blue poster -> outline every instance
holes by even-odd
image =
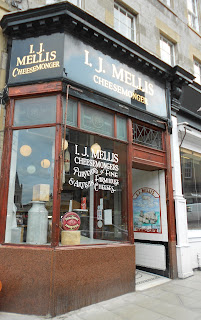
[[[134,193],[133,198],[133,215],[134,231],[138,232],[155,233],[162,233],[161,222],[160,200],[160,196],[154,189],[145,187],[139,189]]]

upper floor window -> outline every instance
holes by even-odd
[[[201,64],[198,62],[194,60],[194,73],[195,79],[194,79],[197,83],[201,84]]]
[[[189,25],[190,26],[196,30],[198,31],[199,29],[198,21],[197,4],[197,0],[187,0],[188,17],[188,21]]]
[[[162,2],[166,5],[170,7],[170,0],[162,0]]]
[[[131,14],[126,10],[117,4],[115,2],[114,7],[114,29],[130,40],[135,41],[135,16]]]
[[[165,38],[161,35],[160,38],[160,49],[161,59],[165,62],[171,65],[174,65],[174,44],[170,41]]]
[[[69,0],[67,1],[81,8],[82,3],[80,2],[83,0]],[[53,4],[61,1],[55,0],[46,0],[46,4],[48,4],[46,5]]]

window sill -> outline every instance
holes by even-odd
[[[188,28],[190,29],[201,38],[201,34],[200,36],[199,30],[197,30],[192,27],[188,24]]]
[[[176,13],[168,6],[164,3],[163,4],[162,0],[158,0],[158,2],[159,2],[166,8],[175,16],[178,17]]]

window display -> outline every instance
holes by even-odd
[[[80,233],[80,244],[101,243],[112,241],[126,241],[128,236],[127,227],[127,204],[126,197],[127,193],[126,178],[126,145],[121,143],[90,134],[67,129],[66,138],[68,142],[68,147],[65,152],[65,159],[70,159],[69,164],[65,169],[63,177],[63,190],[61,194],[61,219],[68,212],[74,212],[78,214],[81,220],[81,224],[79,229]]]
[[[56,121],[56,96],[47,96],[21,100],[16,100],[14,114],[10,171],[6,226],[5,243],[42,244],[51,244],[51,239],[53,196],[55,145],[55,129],[54,125]],[[34,128],[30,126],[40,126],[42,128]]]
[[[13,122],[11,159],[5,241],[7,243],[18,243],[38,245],[50,245],[52,241],[52,217],[61,221],[58,225],[60,231],[57,240],[63,245],[106,243],[110,241],[128,241],[127,214],[127,142],[127,130],[125,118],[85,104],[70,98],[67,105],[67,125],[66,130],[64,124],[66,105],[66,98],[63,99],[63,119],[60,124],[56,124],[56,115],[60,114],[62,105],[56,105],[56,96],[48,96],[15,101],[14,117]],[[53,189],[57,194],[53,213]],[[58,175],[54,182],[54,168]],[[61,139],[60,149],[58,142],[54,139]],[[61,193],[61,204],[59,200],[58,193]],[[114,129],[116,120],[116,134]],[[57,134],[55,129],[58,125]]]
[[[201,154],[187,149],[181,148],[181,159],[182,181],[183,193],[185,198],[187,202],[187,211],[188,229],[201,229]]]

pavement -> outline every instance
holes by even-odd
[[[185,279],[170,280],[166,278],[161,277],[150,274],[144,274],[140,272],[136,275],[137,281],[137,291],[132,293],[127,294],[105,301],[65,314],[50,319],[53,320],[146,320],[168,320],[172,319],[181,320],[201,320],[201,271],[195,271],[193,276]],[[49,318],[47,317],[42,317],[0,312],[0,320],[44,320]]]

